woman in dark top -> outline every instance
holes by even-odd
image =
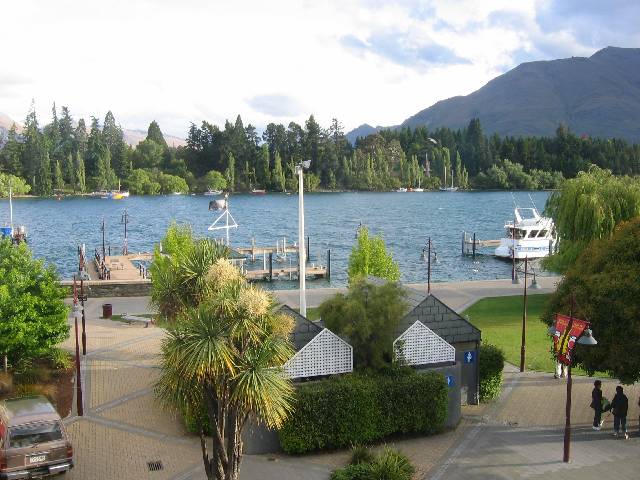
[[[626,418],[628,411],[628,399],[626,395],[624,395],[622,386],[616,386],[616,394],[611,402],[611,407],[614,417],[614,429],[615,431],[614,436],[618,436],[621,428],[625,439],[628,439],[626,424]]]
[[[592,391],[592,401],[590,406],[594,409],[595,413],[594,412],[593,429],[596,430],[600,430],[603,422],[601,419],[602,409],[602,400],[601,381],[597,379],[594,383],[594,388]]]

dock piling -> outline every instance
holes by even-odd
[[[326,278],[329,279],[330,279],[331,275],[331,251],[329,248],[327,251],[327,257],[326,274]]]
[[[473,235],[473,239],[472,250],[473,259],[475,260],[476,254],[476,235],[474,231]]]
[[[272,282],[273,276],[273,254],[271,253],[269,253],[269,279],[268,277],[269,282]]]

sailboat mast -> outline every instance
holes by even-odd
[[[9,196],[10,216],[10,226],[12,232],[13,230],[13,218],[12,199],[12,189],[10,184],[9,186]]]

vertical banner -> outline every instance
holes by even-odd
[[[554,350],[558,361],[566,365],[571,364],[572,358],[572,352],[577,339],[589,325],[587,321],[567,316],[560,314],[556,314],[555,331],[553,339],[554,341]],[[571,325],[570,331],[567,329]]]

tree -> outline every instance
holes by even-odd
[[[603,370],[624,383],[630,384],[640,380],[640,353],[637,346],[640,329],[640,283],[637,278],[640,267],[640,216],[629,221],[620,223],[614,230],[611,237],[592,241],[581,253],[576,262],[571,265],[552,297],[544,318],[548,324],[552,323],[554,313],[570,314],[571,307],[571,296],[575,296],[573,316],[589,320],[598,346],[588,348],[579,346],[575,349],[575,362],[582,365],[590,374]]]
[[[371,237],[367,227],[361,226],[358,231],[358,237],[349,258],[348,273],[349,282],[352,282],[359,278],[373,276],[392,281],[398,281],[400,278],[400,271],[398,263],[394,261],[391,255],[387,253],[385,243],[381,236],[375,236]]]
[[[160,183],[151,178],[151,175],[146,171],[142,169],[133,169],[126,181],[126,183],[131,193],[135,195],[156,195],[160,193],[161,187]]]
[[[152,140],[146,139],[138,144],[132,153],[132,162],[134,168],[145,168],[149,169],[158,168],[162,165],[164,158],[164,150],[161,144],[159,144]]]
[[[16,126],[14,122],[9,131],[7,141],[3,148],[0,151],[0,167],[9,174],[20,175],[23,173],[22,162],[22,143],[18,141]]]
[[[11,187],[12,193],[14,195],[24,195],[30,192],[31,187],[21,178],[14,175],[9,174],[0,172],[0,198],[4,198],[8,197],[9,193],[9,187]]]
[[[340,335],[346,336],[353,347],[355,367],[379,369],[393,361],[393,342],[397,335],[396,329],[407,310],[407,305],[404,301],[404,291],[396,282],[386,282],[380,286],[361,278],[349,284],[348,294],[340,293],[322,303],[320,307],[321,317],[329,329]]]
[[[209,291],[209,285],[206,279],[208,271],[217,260],[228,256],[228,248],[210,239],[194,239],[190,227],[173,224],[167,230],[165,236],[161,242],[162,250],[156,249],[150,270],[153,280],[152,284],[151,299],[152,304],[157,307],[161,318],[172,324],[182,312],[191,307],[196,307]]]
[[[190,190],[186,182],[183,178],[173,175],[161,173],[158,173],[157,180],[160,185],[160,192],[164,194],[181,193],[186,193]]]
[[[152,141],[161,146],[165,150],[169,148],[159,126],[159,124],[154,120],[149,124],[148,131],[146,139]]]
[[[225,174],[224,175],[227,182],[228,189],[233,192],[235,185],[235,158],[233,154],[229,153],[228,155],[227,166],[225,170]]]
[[[80,151],[77,150],[74,163],[75,177],[75,186],[74,190],[76,190],[82,193],[86,191],[86,174],[85,169],[84,158]]]
[[[59,278],[53,266],[45,267],[42,261],[33,259],[31,252],[25,243],[13,245],[9,239],[0,239],[0,355],[6,356],[10,364],[15,366],[30,359],[41,356],[68,337],[69,328],[66,317],[67,309],[63,301],[66,292],[59,286]]]
[[[203,182],[205,189],[218,190],[223,190],[227,188],[227,182],[224,176],[218,171],[212,170],[207,173],[203,178]]]
[[[293,388],[290,379],[284,374],[282,366],[294,354],[288,339],[293,323],[290,317],[276,313],[276,303],[271,295],[247,283],[238,270],[224,259],[220,259],[211,268],[203,279],[208,288],[208,294],[197,306],[187,309],[176,327],[169,330],[162,344],[161,376],[156,386],[156,394],[166,405],[179,410],[204,411],[212,436],[209,447],[202,426],[200,436],[203,462],[207,479],[238,480],[243,447],[241,434],[250,418],[273,428],[280,428],[291,411]]]
[[[272,188],[277,191],[283,192],[286,188],[286,182],[281,160],[280,153],[276,151],[274,162],[274,166],[271,178],[272,184]]]
[[[54,168],[53,181],[53,186],[55,190],[60,191],[64,189],[64,180],[62,171],[59,160],[56,160]]]
[[[563,271],[573,263],[583,249],[591,240],[610,237],[618,223],[640,215],[640,182],[638,178],[613,176],[611,172],[592,165],[588,172],[580,172],[576,178],[565,181],[560,191],[552,193],[547,203],[546,210],[553,217],[559,240],[559,250],[547,260],[547,266],[558,271]]]

